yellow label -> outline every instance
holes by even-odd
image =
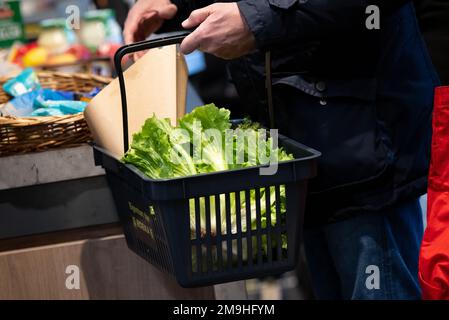
[[[152,213],[145,213],[130,202],[128,202],[129,208],[136,216],[140,217],[143,221],[134,216],[132,218],[133,226],[137,229],[142,231],[150,236],[153,240],[155,239],[153,231],[149,226],[150,220],[150,216],[148,216]],[[146,223],[142,222],[145,221]]]
[[[150,218],[149,214],[144,213],[144,212],[135,206],[130,202],[128,202],[129,208],[133,213],[137,215],[143,219],[147,222],[151,221],[150,220]]]

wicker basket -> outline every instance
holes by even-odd
[[[74,115],[39,117],[26,117],[22,118],[10,117],[0,117],[0,156],[5,156],[45,150],[52,148],[65,147],[72,147],[90,141],[91,137],[87,124],[82,113]],[[93,88],[98,87],[102,88],[109,83],[111,79],[93,75],[81,74],[67,74],[52,72],[38,72],[38,77],[42,87],[60,90],[79,92],[90,92]],[[0,105],[5,103],[12,98],[0,88]],[[7,80],[3,78],[0,82],[0,87]]]

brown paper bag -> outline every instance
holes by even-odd
[[[188,74],[184,57],[178,50],[177,44],[150,50],[140,59],[124,72],[128,112],[129,145],[132,141],[132,135],[140,130],[146,119],[152,117],[154,113],[159,118],[169,118],[173,125],[185,114],[186,97]],[[94,138],[95,143],[120,158],[123,154],[123,133],[120,89],[118,79],[115,79],[96,96],[89,104],[84,113],[86,120]]]

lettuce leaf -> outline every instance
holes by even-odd
[[[122,161],[134,165],[151,178],[158,179],[173,178],[211,172],[223,171],[232,169],[245,168],[267,163],[270,158],[276,162],[294,159],[281,148],[273,148],[272,138],[262,139],[259,131],[260,125],[247,119],[234,131],[230,131],[232,125],[230,119],[230,111],[223,108],[217,108],[213,103],[204,106],[195,108],[191,113],[185,115],[179,122],[179,127],[173,127],[168,119],[158,119],[154,116],[146,121],[140,132],[134,134],[130,150],[123,156]],[[265,148],[265,159],[260,159],[258,147]]]
[[[173,128],[168,119],[159,120],[154,116],[147,120],[143,126],[141,131],[133,135],[133,141],[129,150],[122,159],[123,162],[131,164],[135,166],[145,174],[152,178],[160,179],[180,177],[197,174],[197,171],[191,157],[181,145],[177,143],[173,143],[170,138],[173,132]]]

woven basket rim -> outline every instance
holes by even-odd
[[[98,75],[93,74],[81,73],[69,73],[53,71],[38,71],[35,73],[41,76],[56,77],[66,77],[70,78],[70,77],[82,79],[86,80],[88,79],[92,79],[107,84],[113,79],[110,77],[106,77]],[[13,78],[14,77],[0,77],[0,83],[3,83]]]
[[[83,117],[85,113],[81,112],[74,114],[70,115],[54,116],[46,116],[24,117],[4,116],[0,116],[0,125],[10,125],[14,124],[21,125],[19,124],[26,125],[32,125],[45,124],[54,122],[69,121],[73,121],[77,118]]]
[[[56,121],[67,120],[74,118],[77,118],[83,115],[83,112],[71,115],[49,116],[18,117],[8,116],[0,116],[0,125],[21,123],[25,126],[28,120],[28,125],[33,125],[49,123]],[[69,73],[49,71],[36,71],[37,75],[43,77],[62,77],[86,80],[93,80],[106,85],[110,83],[113,79],[109,77],[106,77],[93,74],[79,73]],[[2,77],[0,80],[0,84],[2,84],[10,79],[14,77]]]

